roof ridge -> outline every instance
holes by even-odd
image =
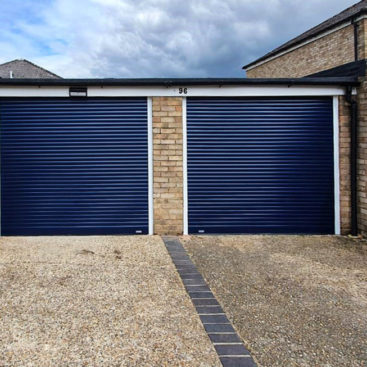
[[[0,66],[6,65],[15,61],[20,61],[24,59],[13,59],[15,60],[8,61],[4,63],[0,64]]]
[[[12,63],[12,62],[21,61],[25,62],[33,66],[43,70],[44,71],[58,78],[63,79],[60,76],[32,62],[27,59],[22,59],[16,59],[0,64],[0,66],[3,66]]]

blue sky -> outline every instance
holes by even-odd
[[[356,2],[354,0],[149,0],[0,0],[0,63],[17,58],[26,58],[64,77],[244,77],[242,66]]]

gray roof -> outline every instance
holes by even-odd
[[[246,69],[256,64],[269,58],[277,55],[277,54],[308,40],[309,39],[315,37],[321,33],[325,32],[347,21],[352,20],[357,17],[367,12],[367,0],[362,0],[356,4],[346,9],[340,13],[318,25],[305,32],[297,37],[287,42],[282,45],[254,61],[244,66],[243,69]]]
[[[24,59],[17,59],[0,65],[0,78],[10,78],[10,77],[18,79],[30,78],[45,79],[60,79],[61,77],[37,65],[36,65],[29,61]]]
[[[74,86],[82,87],[95,86],[138,86],[143,87],[162,86],[166,87],[181,86],[225,86],[236,85],[240,86],[263,85],[285,85],[289,87],[293,85],[318,85],[325,86],[329,85],[346,86],[357,86],[360,84],[356,77],[315,78],[309,78],[244,78],[153,78],[131,79],[115,79],[111,78],[103,79],[0,79],[0,85],[19,86],[65,86],[69,87]]]
[[[361,77],[366,75],[367,64],[367,60],[359,60],[361,61],[356,61],[345,64],[329,69],[318,72],[305,77],[306,78],[315,78],[332,77],[330,78],[339,77],[352,77],[356,78]]]

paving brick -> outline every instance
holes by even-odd
[[[214,298],[214,295],[210,292],[189,292],[189,294],[191,298],[200,299],[209,299]]]
[[[204,327],[207,332],[207,333],[220,332],[229,332],[233,333],[236,331],[232,328],[234,327],[230,324],[205,324]]]
[[[230,323],[228,319],[225,315],[200,315],[200,318],[203,324],[219,324],[224,323],[222,324]]]
[[[252,359],[253,358],[244,357],[240,358],[236,357],[221,357],[220,360],[223,366],[224,367],[256,367],[256,365]]]
[[[229,333],[225,333],[221,334],[208,334],[208,335],[210,339],[213,343],[234,343],[241,342],[241,340],[237,334],[235,333],[227,334]]]
[[[237,355],[250,355],[249,351],[241,344],[237,344],[239,345],[216,345],[214,346],[219,356],[224,356],[228,355],[232,356]]]
[[[187,291],[191,292],[196,291],[206,291],[206,292],[210,291],[209,287],[207,285],[199,286],[195,286],[187,285],[186,287]]]
[[[194,299],[192,300],[193,304],[197,306],[198,305],[219,305],[218,301],[214,298],[212,299]]]
[[[182,280],[185,286],[186,285],[204,285],[206,284],[204,280],[205,279],[200,280],[194,279],[182,279]]]
[[[224,313],[224,312],[221,306],[196,306],[196,309],[199,314],[207,314],[220,313]]]

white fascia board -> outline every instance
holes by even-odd
[[[298,96],[336,96],[345,94],[345,87],[339,86],[291,85],[238,85],[234,86],[198,86],[176,87],[138,87],[130,86],[124,87],[114,86],[96,87],[94,86],[88,87],[88,97],[262,97],[275,96],[273,97]],[[41,86],[0,86],[0,97],[69,97],[69,88],[60,86],[55,87]]]
[[[111,97],[126,96],[131,96],[172,97],[232,97],[241,96],[245,97],[268,96],[324,96],[345,95],[345,88],[336,86],[272,86],[244,85],[246,86],[203,86],[181,87],[107,87],[109,88],[92,87],[88,88],[88,96],[92,97],[105,96]],[[183,88],[188,92],[185,94],[180,93]]]
[[[61,87],[49,87],[27,86],[0,86],[0,97],[69,97],[69,88],[60,86]]]

